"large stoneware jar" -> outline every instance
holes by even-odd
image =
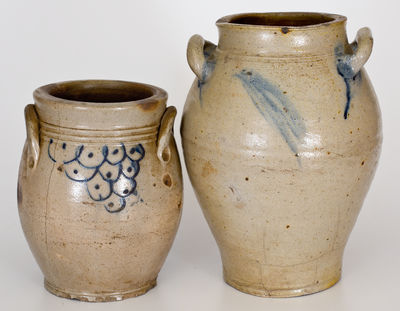
[[[51,292],[59,296],[89,301],[107,301],[118,300],[142,294],[155,286],[157,276],[171,246],[180,220],[182,203],[182,189],[181,168],[172,132],[176,110],[173,106],[166,109],[167,93],[161,89],[150,85],[128,82],[95,80],[57,83],[41,87],[34,92],[35,105],[27,105],[25,111],[27,137],[20,165],[18,187],[18,201],[21,224],[30,247],[45,277],[45,287]]]
[[[348,43],[345,26],[346,18],[340,15],[312,13],[261,13],[226,16],[217,21],[219,41],[217,46],[196,35],[190,39],[187,52],[189,65],[197,77],[188,94],[181,127],[185,159],[190,178],[205,216],[218,244],[222,258],[225,282],[241,291],[260,296],[297,296],[324,290],[340,280],[343,251],[375,172],[380,152],[382,138],[380,112],[375,94],[367,74],[363,67],[372,50],[372,37],[368,28],[361,29],[353,43]]]

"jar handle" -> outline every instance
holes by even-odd
[[[170,139],[173,134],[173,128],[174,122],[177,112],[176,108],[173,106],[169,106],[165,111],[162,117],[159,129],[157,141],[157,155],[160,161],[164,164],[169,162],[171,155],[171,151],[169,147]]]
[[[368,27],[365,27],[360,29],[357,33],[355,41],[349,45],[353,49],[353,53],[344,55],[341,57],[339,57],[340,63],[338,68],[341,75],[345,78],[352,78],[357,75],[369,58],[371,54],[373,46],[373,40],[372,36],[371,31]]]
[[[352,67],[354,73],[358,73],[369,58],[371,54],[373,46],[373,39],[371,31],[368,27],[365,27],[360,29],[357,33],[355,41],[353,44],[356,46],[356,50],[352,58]]]
[[[39,158],[40,147],[39,142],[39,120],[34,104],[30,104],[25,107],[24,111],[26,127],[27,138],[28,148],[28,155],[27,159],[28,163],[27,163],[29,168],[32,169],[36,168]]]
[[[195,33],[189,40],[187,48],[187,60],[190,67],[199,80],[204,82],[209,75],[209,70],[207,62],[208,58],[209,59],[216,48],[216,45],[209,41],[203,39],[203,37]]]

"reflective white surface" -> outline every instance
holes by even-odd
[[[400,266],[400,205],[398,197],[400,186],[400,137],[398,81],[400,41],[395,24],[400,6],[397,1],[329,1],[324,2],[313,0],[276,2],[254,1],[138,1],[72,0],[54,1],[2,0],[0,4],[0,37],[2,41],[0,52],[0,84],[2,108],[0,127],[2,146],[1,167],[0,268],[0,310],[7,310],[191,310],[223,311],[228,310],[308,310],[355,311],[400,310],[399,288]],[[186,44],[191,34],[198,33],[216,43],[217,31],[214,22],[220,17],[230,13],[262,10],[275,11],[322,11],[342,14],[348,16],[348,30],[350,41],[354,38],[356,30],[363,26],[369,26],[373,31],[375,46],[367,68],[381,104],[384,134],[383,150],[378,170],[345,252],[343,279],[329,290],[309,296],[287,299],[263,299],[238,292],[224,283],[218,250],[196,200],[185,171],[185,189],[183,218],[174,245],[160,274],[157,287],[145,295],[120,302],[89,304],[58,298],[44,291],[42,275],[25,241],[19,222],[16,204],[16,182],[19,159],[25,136],[23,107],[32,101],[31,93],[38,86],[55,81],[92,78],[124,79],[150,83],[168,90],[170,104],[177,106],[179,120],[187,93],[193,80],[193,75],[186,62]],[[318,137],[307,137],[307,145],[318,145]],[[175,129],[180,151],[179,122]],[[258,137],[253,137],[253,143],[257,144]]]

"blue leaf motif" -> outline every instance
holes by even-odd
[[[275,86],[262,76],[253,70],[242,70],[241,72],[235,75],[241,82],[251,99],[253,103],[265,120],[276,128],[291,150],[298,157],[298,149],[297,144],[304,136],[306,132],[306,126],[300,114],[296,108],[282,92]]]

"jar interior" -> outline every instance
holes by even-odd
[[[55,85],[48,93],[52,96],[66,100],[96,103],[114,103],[143,100],[154,95],[154,93],[150,88],[140,84],[120,81],[98,81],[94,80],[92,81],[82,81],[66,82]]]
[[[248,25],[277,26],[284,27],[296,27],[316,25],[320,24],[334,21],[335,19],[325,14],[315,13],[267,13],[263,14],[256,14],[240,15],[232,18],[229,23]]]

